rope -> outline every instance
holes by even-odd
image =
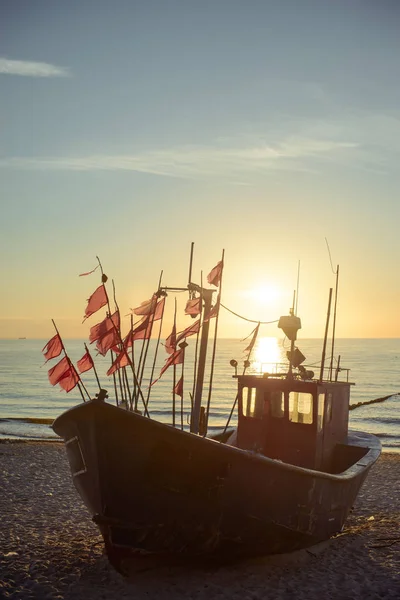
[[[274,320],[265,322],[257,320],[253,320],[245,317],[233,311],[225,306],[222,303],[219,305],[232,314],[248,322],[265,325],[276,323],[280,320],[278,319]]]
[[[359,403],[349,405],[349,410],[352,410],[362,406],[382,402],[395,395],[397,394],[390,394],[390,395],[372,400],[363,402],[357,402]]]

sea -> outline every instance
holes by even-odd
[[[387,397],[383,402],[362,406],[350,412],[350,428],[370,432],[379,437],[385,452],[400,452],[400,339],[336,339],[333,345],[329,339],[326,347],[325,370],[340,367],[339,380],[348,380],[355,384],[351,387],[351,404]],[[51,427],[51,422],[64,411],[80,403],[82,399],[77,388],[68,393],[49,384],[47,372],[62,356],[44,364],[42,349],[48,340],[29,339],[0,340],[0,438],[44,440],[58,439]],[[225,426],[235,400],[237,384],[234,373],[242,373],[248,353],[249,340],[220,339],[216,342],[214,367],[211,375],[211,359],[214,349],[213,339],[209,343],[205,383],[203,393],[203,405],[207,404],[211,379],[212,389],[209,425],[210,433]],[[252,351],[247,372],[274,371],[276,363],[285,363],[288,341],[269,337],[259,338]],[[173,367],[170,367],[152,387],[148,405],[150,417],[166,423],[172,423],[173,415],[172,403]],[[192,373],[195,353],[195,341],[191,338],[186,354],[184,369],[184,389],[183,400],[176,396],[175,422],[187,429],[193,389]],[[168,356],[162,343],[152,340],[149,345],[142,383],[143,396],[147,398],[150,380],[157,378]],[[297,345],[305,357],[304,366],[319,375],[321,364],[323,341],[318,339],[298,340]],[[115,403],[113,379],[105,375],[111,359],[93,354],[101,386],[109,392],[108,402]],[[64,340],[69,357],[74,363],[84,355],[84,340]],[[81,376],[89,395],[93,398],[99,389],[92,369]],[[142,342],[135,342],[135,364],[139,365],[142,348]],[[183,365],[176,365],[176,382],[181,375]],[[229,425],[234,426],[237,418],[234,410]],[[238,366],[232,366],[231,361],[236,361]]]

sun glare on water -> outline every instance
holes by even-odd
[[[274,372],[277,364],[282,362],[282,355],[280,346],[276,337],[260,337],[257,342],[254,355],[254,361],[253,366],[257,372]]]

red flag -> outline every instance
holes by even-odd
[[[202,298],[198,297],[197,298],[189,299],[187,302],[185,309],[185,314],[195,316],[199,315],[201,312],[201,299]]]
[[[78,372],[83,373],[89,370],[94,367],[93,359],[92,358],[88,350],[87,349],[83,357],[77,362]]]
[[[163,314],[165,302],[165,296],[155,305],[153,305],[154,312],[143,316],[143,317],[127,335],[123,340],[124,346],[126,349],[132,346],[133,342],[139,340],[146,340],[150,339],[153,325],[154,321],[161,319]]]
[[[90,328],[89,340],[92,344],[95,340],[96,341],[104,336],[108,333],[116,328],[119,329],[120,325],[120,319],[119,312],[117,311],[112,315],[107,317],[101,322],[97,324]]]
[[[88,304],[85,311],[84,321],[89,317],[96,312],[101,308],[106,305],[108,300],[106,290],[104,284],[101,284],[90,297],[88,300]]]
[[[163,297],[157,304],[155,308],[154,313],[153,319],[154,321],[159,320],[162,318],[164,310],[165,302],[165,297]]]
[[[256,341],[260,325],[260,323],[258,323],[256,327],[252,332],[253,336],[251,341],[249,345],[245,348],[243,352],[248,352],[248,361]]]
[[[56,385],[68,370],[70,367],[70,363],[67,357],[65,356],[54,366],[48,371],[48,377],[50,382],[53,386]]]
[[[123,340],[123,345],[124,349],[127,349],[132,346],[133,340],[133,332],[134,331],[130,330]]]
[[[174,389],[175,394],[181,397],[183,397],[183,376],[182,376],[177,383]]]
[[[146,301],[142,302],[140,306],[130,310],[135,314],[139,316],[147,316],[153,314],[154,316],[154,320],[158,320],[162,318],[165,302],[165,297],[158,301],[155,293],[151,299]]]
[[[61,339],[58,333],[52,338],[51,338],[42,350],[46,359],[46,362],[51,359],[59,356],[63,348]]]
[[[184,350],[182,349],[178,349],[168,358],[164,366],[161,370],[159,378],[160,378],[167,369],[168,368],[172,365],[182,364],[183,363],[184,355]]]
[[[131,309],[133,313],[140,316],[144,315],[148,315],[154,312],[156,306],[157,298],[155,294],[154,294],[151,299],[145,301],[141,303],[139,307],[132,309]]]
[[[100,265],[97,265],[94,269],[88,272],[83,273],[79,274],[80,278],[82,276],[86,276],[91,274],[97,270],[97,267],[98,269]]]
[[[80,379],[78,374],[75,369],[73,365],[70,365],[69,369],[67,370],[59,381],[59,385],[68,393],[76,386]]]
[[[151,386],[155,384],[162,376],[167,369],[172,365],[182,364],[184,359],[184,349],[181,349],[181,348],[172,353],[166,361],[162,369],[161,370],[159,377],[151,383]]]
[[[149,324],[146,316],[145,320],[140,322],[136,328],[137,329],[130,330],[123,340],[123,346],[125,350],[131,347],[134,341],[139,340],[150,339],[148,334],[149,330]]]
[[[175,323],[174,323],[172,331],[170,335],[166,338],[165,347],[166,351],[168,354],[172,354],[176,349],[177,342],[176,335],[176,327]]]
[[[214,305],[215,306],[212,306],[208,315],[205,315],[205,319],[204,320],[205,322],[218,315],[220,304],[220,295],[218,295],[217,299]]]
[[[132,334],[132,342],[136,340],[146,340],[150,338],[153,322],[153,315],[149,314],[148,316],[144,317],[140,323],[133,329]]]
[[[217,286],[219,285],[221,279],[223,267],[223,262],[222,260],[217,263],[217,264],[210,272],[207,277],[207,281],[211,284]]]
[[[176,344],[179,344],[180,341],[190,336],[198,333],[200,329],[200,319],[196,320],[191,326],[188,327],[183,331],[178,334],[176,340]]]
[[[116,329],[113,329],[97,341],[96,348],[101,355],[105,356],[107,352],[111,349],[113,349],[119,345],[121,341],[119,333]]]
[[[113,363],[107,372],[107,376],[111,376],[114,372],[122,367],[128,366],[130,364],[130,360],[126,351],[122,350]]]

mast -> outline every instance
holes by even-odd
[[[201,404],[205,370],[207,351],[208,340],[210,321],[203,321],[198,366],[196,383],[193,407],[190,426],[190,431],[197,434],[199,431],[199,425],[201,408]],[[204,302],[204,315],[206,316],[210,313],[212,302],[212,295],[214,290],[206,289],[202,288],[201,291]]]
[[[328,333],[331,306],[332,294],[333,290],[334,289],[330,288],[327,314],[325,331],[323,347],[321,363],[320,377],[319,380],[321,383],[323,380],[324,365],[325,361],[326,349]]]
[[[204,435],[206,435],[208,427],[209,416],[211,399],[213,378],[215,362],[216,349],[219,318],[219,306],[215,321],[215,325],[212,356],[209,388],[208,398],[207,401],[205,429]],[[220,305],[221,300],[222,286],[222,273],[219,285],[219,296],[217,297],[217,301]],[[224,256],[225,250],[223,250],[221,260],[223,264],[224,261]]]
[[[201,331],[201,338],[197,372],[196,383],[194,393],[193,406],[191,414],[190,429],[190,433],[199,433],[199,428],[202,396],[206,363],[210,321],[207,317],[211,311],[212,303],[212,295],[217,290],[203,288],[203,287],[191,282],[194,243],[192,242],[191,246],[189,270],[189,281],[187,287],[165,287],[159,288],[165,292],[179,292],[183,291],[198,292],[201,296],[203,300],[203,314],[207,320],[203,320]]]
[[[332,380],[333,370],[334,351],[335,341],[336,320],[337,306],[338,289],[339,271],[339,265],[337,265],[336,276],[335,294],[334,307],[333,323],[332,338],[331,353],[331,357],[329,375],[329,379]]]
[[[200,347],[196,383],[194,395],[193,410],[192,410],[190,430],[193,434],[199,432],[200,411],[202,396],[207,353],[208,340],[210,321],[208,320],[203,322],[200,345]],[[190,283],[186,288],[170,287],[162,287],[161,289],[166,292],[195,291],[200,292],[204,301],[203,313],[206,317],[210,312],[212,304],[212,295],[215,290],[203,288],[194,283]]]

